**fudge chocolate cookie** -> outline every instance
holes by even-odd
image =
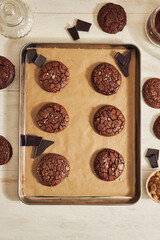
[[[107,105],[102,107],[95,113],[94,117],[93,122],[94,127],[98,134],[105,136],[113,136],[119,133],[123,130],[125,123],[125,118],[121,111],[117,108],[115,106]]]
[[[95,159],[94,164],[94,168],[96,173],[99,178],[105,181],[112,181],[118,178],[122,173],[124,169],[124,160],[121,154],[114,150],[110,149],[104,149],[98,153]]]
[[[36,118],[36,121],[39,127],[44,131],[51,133],[56,133],[61,131],[65,129],[68,125],[69,120],[69,116],[66,110],[62,105],[55,103],[47,103],[49,104],[45,104],[39,111]]]
[[[142,91],[144,100],[146,103],[148,105],[153,108],[160,108],[160,79],[156,78],[152,78],[150,79],[149,79],[144,83]]]
[[[2,136],[0,136],[0,165],[6,164],[10,159],[12,155],[12,148],[9,142]]]
[[[47,154],[42,158],[38,164],[37,168],[37,172],[39,179],[41,183],[47,186],[55,186],[62,182],[66,177],[68,177],[70,170],[70,166],[68,161],[64,156],[57,154]]]
[[[155,135],[159,140],[160,138],[160,116],[158,116],[158,117],[155,121],[153,127],[153,131]]]
[[[111,3],[107,3],[101,8],[98,14],[97,20],[98,20],[99,25],[103,31],[112,34],[114,34],[118,32],[123,30],[123,29],[126,24],[127,20],[126,13],[123,7],[119,5]]]
[[[106,95],[110,95],[115,94],[118,90],[121,84],[121,75],[117,69],[112,65],[104,62],[95,67],[92,73],[91,78],[92,85],[93,85],[96,91],[102,94]]]
[[[5,87],[9,86],[14,79],[15,75],[15,66],[6,58],[2,56],[0,56],[0,89],[7,88]]]
[[[67,67],[62,63],[58,61],[51,61],[53,62],[49,62],[42,66],[41,70],[40,71],[40,75],[39,77],[40,83],[43,89],[49,92],[51,92],[55,93],[59,91],[65,87],[68,83],[69,79],[69,71]]]

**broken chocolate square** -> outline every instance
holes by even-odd
[[[71,28],[69,28],[67,29],[73,39],[74,40],[78,40],[79,39],[79,35],[77,30],[75,26]]]
[[[25,135],[21,135],[21,141],[20,145],[23,146],[25,146]]]
[[[25,146],[39,146],[42,140],[42,137],[31,135],[26,135],[26,141]]]
[[[27,51],[29,64],[30,63],[36,62],[35,61],[37,57],[37,53],[36,49],[30,49],[28,50]]]
[[[92,24],[81,20],[79,19],[77,19],[76,28],[78,31],[84,31],[88,32]]]
[[[54,142],[55,141],[43,140],[42,140],[40,144],[40,145],[35,148],[34,158],[36,158],[37,157],[45,151],[45,149],[52,145]]]
[[[125,55],[126,60],[128,63],[129,65],[131,58],[131,50],[129,50]]]
[[[152,168],[157,168],[158,167],[158,163],[156,155],[150,155],[152,156],[148,157],[148,159]]]
[[[125,60],[127,60],[125,56],[122,54],[118,52],[117,52],[115,56],[116,59],[121,65],[126,66],[127,66],[128,62]]]
[[[131,58],[131,50],[130,50],[124,55],[118,52],[117,54],[116,52],[115,58],[117,62],[117,64],[125,77],[128,77],[129,73],[129,65]]]
[[[145,156],[146,157],[147,157],[149,161],[152,168],[157,168],[158,166],[159,151],[158,149],[151,149],[149,148]]]
[[[35,61],[34,63],[39,67],[41,68],[44,63],[46,60],[46,58],[42,55],[41,54],[39,55],[38,56]]]
[[[149,148],[145,156],[145,157],[149,157],[153,155],[155,155],[157,160],[158,160],[159,156],[159,150],[157,149],[151,149]]]

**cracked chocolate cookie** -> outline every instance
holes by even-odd
[[[148,105],[153,108],[160,108],[160,79],[158,78],[153,78],[149,79],[144,83],[142,91],[143,96],[144,100],[146,103]]]
[[[65,87],[68,83],[69,79],[69,69],[62,63],[58,61],[51,61],[42,66],[41,70],[40,71],[39,80],[42,87],[46,91],[55,93],[59,91]]]
[[[107,3],[101,8],[98,14],[97,20],[98,20],[99,25],[103,31],[107,33],[114,34],[120,31],[122,31],[125,26],[127,22],[126,12],[125,11],[123,7],[119,5],[111,3]]]
[[[102,94],[106,95],[110,95],[115,94],[118,90],[121,84],[121,75],[117,69],[111,64],[107,63],[104,62],[95,67],[93,71],[92,70],[91,80],[92,84],[96,91]]]
[[[155,121],[153,127],[153,131],[155,135],[159,140],[160,138],[160,116],[158,116],[158,117]]]
[[[0,56],[0,89],[3,89],[9,86],[14,79],[15,75],[15,66],[6,58],[2,56]]]
[[[62,105],[55,103],[47,103],[49,104],[45,104],[39,111],[36,118],[36,121],[39,127],[44,131],[51,133],[56,133],[61,131],[65,129],[68,125],[69,120],[69,116],[66,110]]]
[[[107,105],[102,107],[95,113],[93,121],[93,125],[97,133],[104,136],[108,136],[107,137],[116,135],[122,131],[124,127],[125,123],[125,118],[121,111],[117,108],[115,106]]]
[[[119,177],[122,173],[124,169],[124,160],[121,154],[116,151],[112,149],[104,149],[98,153],[95,159],[94,164],[94,168],[95,172],[99,178],[105,181],[113,181]]]
[[[12,155],[12,148],[9,142],[2,136],[0,136],[0,165],[6,164],[10,159]]]
[[[47,154],[42,158],[38,164],[37,169],[37,174],[40,181],[43,185],[50,186],[55,186],[62,182],[66,177],[68,177],[70,170],[70,166],[68,161],[64,156],[57,154]]]

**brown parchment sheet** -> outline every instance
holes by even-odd
[[[38,78],[40,69],[34,64],[27,63],[26,70],[26,134],[41,136],[45,139],[55,141],[55,143],[47,149],[41,156],[33,160],[34,147],[25,147],[25,169],[23,178],[22,189],[24,196],[116,196],[133,197],[135,193],[135,50],[132,49],[130,66],[129,67],[129,75],[126,79],[122,74],[122,82],[120,88],[116,94],[110,96],[106,96],[96,92],[91,85],[91,73],[94,67],[102,62],[107,62],[113,64],[118,70],[118,67],[115,62],[114,57],[117,51],[124,53],[126,49],[86,49],[80,48],[76,49],[62,48],[40,48],[36,48],[38,53],[44,55],[48,61],[57,60],[62,62],[69,68],[70,74],[69,84],[58,93],[50,93],[45,91],[40,87]],[[68,160],[70,164],[70,173],[68,178],[58,185],[54,187],[43,186],[38,180],[36,173],[36,167],[40,159],[47,153],[57,153],[65,156]],[[125,163],[125,167],[121,176],[114,181],[110,182],[103,181],[97,178],[93,171],[93,161],[97,152],[104,148],[111,148],[119,152],[124,157]],[[106,137],[98,135],[94,130],[92,125],[93,117],[98,108],[107,104],[114,105],[120,109],[124,115],[126,120],[124,130],[118,135],[111,137]],[[55,134],[45,132],[39,129],[35,121],[36,115],[38,111],[44,104],[49,102],[55,102],[64,106],[68,112],[70,118],[69,125],[65,130]]]

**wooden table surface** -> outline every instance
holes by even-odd
[[[112,1],[121,5],[126,9],[128,21],[127,25],[123,31],[115,35],[110,35],[101,31],[97,24],[96,18],[98,10],[105,2],[100,0],[36,0],[25,0],[32,10],[34,17],[34,24],[32,30],[26,37],[17,40],[13,40],[0,36],[0,54],[10,59],[16,65],[16,74],[14,82],[7,88],[0,91],[0,134],[6,137],[10,142],[13,147],[13,156],[9,163],[0,167],[0,240],[47,239],[58,239],[62,240],[67,239],[114,239],[118,238],[120,240],[128,239],[133,240],[149,239],[160,240],[160,206],[148,198],[145,189],[145,183],[149,174],[153,171],[144,156],[147,148],[150,147],[159,148],[159,140],[154,137],[152,130],[152,126],[153,122],[159,113],[159,110],[153,109],[147,106],[142,99],[141,106],[142,120],[141,153],[142,183],[142,194],[140,199],[136,204],[129,206],[54,206],[29,206],[22,203],[18,198],[17,192],[18,176],[18,115],[19,93],[19,53],[21,48],[25,43],[32,42],[74,42],[66,31],[66,27],[73,26],[76,18],[92,22],[92,26],[89,33],[80,32],[81,39],[76,42],[79,43],[133,43],[141,50],[141,85],[150,77],[160,77],[160,49],[149,42],[145,34],[144,26],[149,13],[156,8],[160,4],[160,0],[133,0],[129,1],[123,0]]]

